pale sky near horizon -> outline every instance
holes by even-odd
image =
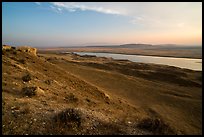
[[[125,2],[2,2],[2,43],[16,46],[21,45],[27,45],[35,47],[52,47],[75,46],[106,45],[111,45],[133,43],[160,44],[200,45],[202,45],[202,2]]]

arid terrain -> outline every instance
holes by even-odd
[[[202,134],[202,72],[162,65],[136,63],[125,60],[115,60],[108,58],[89,56],[81,56],[74,54],[61,54],[54,50],[44,50],[40,52],[34,48],[28,47],[19,48],[7,46],[2,46],[2,131],[4,135],[62,135],[76,134],[85,135],[93,134],[100,135],[151,135],[158,134],[162,135],[177,134],[182,134],[186,135],[193,134]]]
[[[198,46],[172,45],[166,44],[168,45],[158,45],[140,44],[124,44],[124,45],[104,46],[95,46],[77,47],[57,48],[51,48],[39,49],[42,51],[52,51],[57,52],[55,51],[63,52],[61,51],[76,52],[93,52],[112,53],[116,53],[133,55],[137,55],[156,56],[170,57],[187,58],[196,58],[201,59],[202,57],[202,46]]]

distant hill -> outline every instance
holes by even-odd
[[[125,44],[118,46],[121,48],[149,48],[153,46],[154,45],[148,44]]]
[[[150,47],[153,45],[149,44],[124,44],[120,45],[106,45],[100,46],[102,45],[98,46],[87,46],[85,47],[96,48],[141,48]]]
[[[194,45],[190,46],[184,45],[168,44],[160,44],[156,45],[150,44],[124,44],[120,45],[104,45],[96,46],[98,45],[94,46],[86,46],[74,47],[74,46],[70,48],[130,48],[145,49],[202,49],[202,46]]]

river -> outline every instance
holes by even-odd
[[[83,52],[73,52],[79,55],[94,55],[98,57],[110,57],[114,59],[126,59],[131,61],[134,62],[149,63],[160,64],[172,66],[194,70],[202,71],[202,59],[198,59],[184,58],[166,57],[149,56],[139,55],[129,55],[123,54],[105,53],[101,53]]]

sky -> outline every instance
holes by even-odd
[[[2,2],[2,43],[16,46],[23,45],[27,45],[35,47],[55,47],[78,46],[107,45],[112,45],[134,43],[157,44],[168,44],[191,45],[202,45],[202,2],[123,2]]]

